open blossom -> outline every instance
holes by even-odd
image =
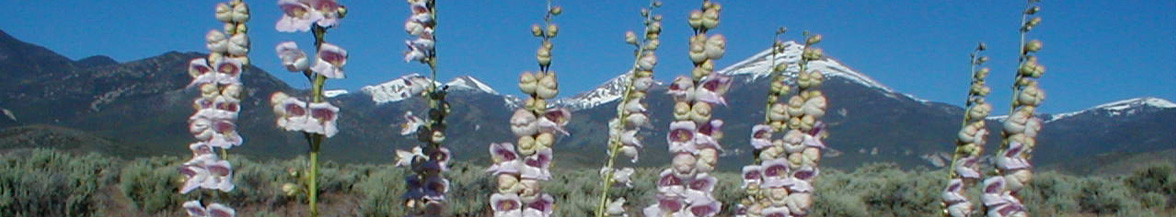
[[[306,54],[306,53],[299,49],[296,43],[291,41],[281,43],[276,47],[276,51],[286,69],[291,72],[300,72],[310,69],[309,59]]]
[[[217,203],[213,203],[205,207],[197,200],[188,201],[183,204],[183,207],[189,216],[196,217],[233,217],[236,215],[236,211],[224,205]]]
[[[243,64],[240,60],[234,59],[225,59],[210,65],[208,60],[204,58],[190,60],[189,67],[189,74],[193,77],[193,81],[188,85],[189,87],[200,86],[204,84],[218,84],[225,85],[240,84],[240,75],[243,69]]]
[[[281,32],[303,32],[308,31],[312,25],[317,25],[323,27],[332,27],[338,24],[340,18],[342,18],[343,8],[336,0],[279,0],[277,3],[283,14],[281,19],[276,24],[275,29]]]
[[[235,187],[231,181],[232,175],[232,167],[229,162],[221,159],[214,154],[205,154],[197,157],[183,164],[180,168],[180,173],[184,175],[186,179],[179,192],[185,194],[198,188],[221,190],[225,192],[231,191]]]
[[[347,58],[348,56],[347,51],[335,45],[328,43],[322,43],[317,54],[315,64],[310,69],[315,72],[328,78],[339,79],[344,77],[344,73],[342,68],[347,62]]]
[[[278,116],[277,123],[278,126],[289,131],[300,131],[310,133],[321,134],[330,137],[338,133],[337,122],[339,114],[339,108],[327,102],[315,103],[309,103],[290,97],[284,93],[278,92],[271,97],[271,103],[274,107],[275,114]]]

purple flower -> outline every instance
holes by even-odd
[[[953,205],[957,203],[962,203],[967,202],[968,199],[961,194],[961,190],[963,189],[963,181],[960,179],[952,179],[942,193],[941,197],[944,202],[949,205]]]
[[[667,140],[669,144],[669,151],[674,153],[681,152],[685,152],[692,153],[697,152],[697,147],[695,147],[696,124],[692,121],[676,121],[670,124],[670,131],[667,135]]]
[[[416,133],[421,127],[425,125],[425,121],[424,120],[413,115],[412,111],[407,111],[403,116],[404,120],[405,118],[405,123],[400,126],[401,128],[400,135],[410,135]]]
[[[762,164],[762,174],[764,179],[763,187],[767,188],[784,186],[786,184],[785,179],[789,178],[788,176],[789,172],[789,168],[787,159],[779,158],[781,159],[777,159],[765,160]]]
[[[321,134],[325,135],[327,137],[331,137],[338,132],[336,121],[337,121],[338,117],[339,108],[332,105],[326,102],[322,102],[320,103],[312,103],[309,105],[311,122],[306,130],[307,132]]]
[[[438,201],[445,200],[445,193],[449,191],[450,185],[449,180],[439,176],[432,176],[424,182],[423,189],[423,198],[430,200]]]
[[[183,164],[180,168],[180,173],[186,177],[184,185],[180,188],[180,193],[185,194],[197,188],[216,189],[227,192],[232,190],[234,186],[231,181],[232,173],[232,167],[229,162],[218,158],[215,154],[205,154],[197,157]]]
[[[532,217],[549,217],[553,212],[554,202],[554,198],[550,195],[545,193],[540,196],[534,201],[528,204],[522,212],[523,216]]]
[[[764,149],[768,147],[772,146],[771,137],[775,130],[770,126],[762,124],[757,125],[753,126],[751,137],[751,144],[755,149],[760,150]]]
[[[491,196],[490,201],[491,207],[494,212],[495,217],[522,217],[522,202],[517,194],[506,194],[496,193]]]
[[[762,171],[761,166],[757,165],[748,165],[744,166],[742,170],[743,184],[740,188],[747,188],[752,185],[760,185],[762,181]]]
[[[562,127],[566,126],[571,118],[571,114],[570,110],[562,108],[554,108],[546,111],[536,124],[539,128],[539,132],[560,132],[566,135],[570,134]]]
[[[549,148],[537,151],[536,154],[524,158],[524,166],[521,172],[521,177],[526,179],[549,180],[551,177],[549,169],[552,159],[553,150]]]
[[[1025,149],[1025,147],[1022,143],[1013,141],[1015,142],[1010,142],[1009,146],[1006,151],[1002,154],[996,157],[996,166],[1004,171],[1012,171],[1031,168],[1031,164],[1023,157],[1022,153]]]
[[[724,75],[718,74],[713,74],[703,78],[700,82],[699,86],[695,89],[695,97],[697,101],[713,104],[726,105],[725,99],[722,95],[726,93],[730,85],[730,78]]]
[[[961,178],[972,179],[976,179],[980,178],[980,174],[975,168],[975,164],[980,160],[976,157],[972,156],[967,156],[969,157],[964,157],[959,159],[956,163],[957,167],[954,168],[956,172]]]
[[[206,209],[197,199],[192,201],[188,201],[183,204],[184,209],[185,209],[189,216],[196,217],[234,217],[236,213],[233,209],[218,203],[212,203]]]
[[[672,82],[667,93],[672,96],[673,96],[676,101],[687,102],[694,100],[695,94],[694,86],[693,81],[690,77],[684,75],[675,78]]]
[[[322,43],[316,56],[316,60],[314,65],[310,69],[315,72],[328,78],[336,79],[345,78],[342,68],[347,62],[348,55],[347,51],[335,45],[328,43]]]

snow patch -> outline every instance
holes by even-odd
[[[417,78],[423,78],[425,77],[414,73],[415,74],[406,75],[401,77],[381,84],[361,87],[361,91],[372,97],[372,101],[378,104],[401,101],[412,97],[409,91],[409,87],[413,85],[428,85],[428,81],[427,77],[423,80]],[[418,83],[413,81],[426,81],[423,83]]]
[[[613,78],[600,85],[596,88],[589,91],[578,94],[572,97],[555,99],[552,103],[558,107],[563,107],[575,111],[590,108],[618,100],[623,96],[625,89],[630,78],[629,73],[626,73]]]
[[[830,76],[844,78],[859,84],[889,92],[895,92],[895,91],[865,75],[854,70],[831,58],[809,61],[809,69],[820,71]],[[729,75],[751,75],[756,79],[763,77],[768,77],[771,73],[773,66],[772,49],[767,49],[749,58],[718,71],[717,73]],[[798,62],[803,51],[803,45],[797,43],[793,41],[789,41],[784,43],[785,50],[775,56],[774,61],[777,64],[791,64],[785,71],[786,75],[795,77],[800,68],[794,64]]]
[[[339,89],[335,90],[327,90],[323,91],[323,95],[328,98],[331,98],[336,97],[340,95],[348,94],[350,92],[347,90],[342,89]]]
[[[13,112],[7,109],[0,108],[0,110],[5,116],[14,121],[18,121],[17,118]]]
[[[1083,110],[1073,112],[1061,113],[1053,116],[1044,122],[1051,122],[1095,111],[1100,111],[1105,112],[1108,116],[1112,117],[1124,115],[1133,115],[1139,112],[1139,108],[1148,108],[1167,109],[1176,108],[1176,103],[1164,99],[1152,97],[1140,97],[1112,102],[1103,104]]]
[[[444,83],[437,82],[419,74],[413,73],[381,84],[362,87],[361,91],[371,96],[373,101],[379,104],[401,101],[413,97],[408,88],[417,85],[430,85],[429,81],[438,86],[448,86],[448,91],[471,91],[482,92],[495,95],[499,95],[496,91],[488,85],[481,81],[470,76],[460,76],[451,81]]]
[[[478,91],[498,95],[496,91],[488,85],[481,81],[471,76],[460,76],[445,84],[451,89],[448,90],[465,90]]]

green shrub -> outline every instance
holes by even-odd
[[[179,194],[180,180],[181,176],[178,171],[178,166],[183,163],[179,158],[170,156],[134,160],[122,169],[120,176],[120,182],[121,192],[132,201],[133,205],[139,210],[148,213],[157,213],[162,211],[179,209],[184,200],[183,196]]]
[[[102,157],[94,154],[82,156],[42,149],[28,151],[16,151],[0,156],[0,216],[90,216],[100,208],[94,198],[104,186],[111,184],[113,159],[106,157]]]

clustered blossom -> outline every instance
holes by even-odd
[[[1042,128],[1043,122],[1040,118],[1034,117],[1034,113],[1037,107],[1041,105],[1045,97],[1044,91],[1038,86],[1038,79],[1045,73],[1045,67],[1037,62],[1037,56],[1031,55],[1042,49],[1042,43],[1038,39],[1022,43],[1020,63],[1016,74],[1012,104],[1013,110],[1003,122],[1003,140],[1001,150],[994,156],[996,169],[996,175],[983,181],[984,193],[981,198],[986,210],[987,216],[1029,216],[1028,212],[1017,195],[1032,179],[1032,166],[1029,161],[1036,144],[1036,137]],[[1021,29],[1022,37],[1041,22],[1041,17],[1031,17],[1039,11],[1040,7],[1035,5],[1039,0],[1029,0],[1027,8],[1023,13],[1023,18],[1026,20]]]
[[[693,11],[690,15],[689,22],[696,33],[690,40],[690,58],[694,65],[692,76],[681,76],[676,78],[670,86],[668,93],[675,99],[674,120],[670,125],[670,131],[667,136],[669,151],[673,156],[670,168],[664,170],[660,173],[657,183],[657,202],[645,208],[642,212],[647,216],[716,216],[721,210],[721,202],[715,199],[713,192],[717,179],[709,174],[715,169],[722,148],[719,142],[723,135],[721,129],[724,122],[720,119],[711,118],[715,106],[727,104],[723,95],[728,90],[731,81],[729,77],[713,73],[714,61],[722,57],[725,50],[725,40],[722,35],[706,36],[707,31],[717,27],[722,5],[705,0],[702,9]]]
[[[282,13],[282,18],[275,24],[275,29],[280,32],[311,32],[314,38],[315,57],[312,61],[307,54],[294,42],[290,41],[279,43],[275,50],[284,67],[290,72],[303,74],[312,85],[311,96],[305,101],[282,92],[276,92],[271,95],[270,102],[276,117],[276,126],[289,131],[302,132],[309,142],[309,174],[302,180],[308,182],[306,189],[309,196],[310,216],[318,216],[317,200],[318,192],[317,180],[318,172],[318,154],[325,139],[338,134],[337,122],[340,109],[326,101],[323,92],[327,79],[341,79],[346,77],[343,68],[347,63],[348,53],[345,49],[325,41],[327,30],[338,26],[340,21],[346,14],[346,8],[336,0],[278,0],[277,4]],[[298,192],[296,187],[287,187],[285,192]]]
[[[405,23],[405,31],[409,34],[417,38],[404,41],[408,49],[404,54],[404,60],[407,62],[424,62],[432,60],[435,56],[435,41],[433,35],[436,23],[434,11],[434,0],[408,0],[411,11],[411,15]]]
[[[288,131],[296,131],[324,135],[330,138],[338,132],[336,125],[338,117],[339,108],[325,101],[308,103],[278,91],[271,96],[271,103],[278,118],[276,122],[279,127]],[[320,45],[313,66],[311,66],[310,61],[305,52],[298,48],[296,42],[288,41],[277,44],[276,50],[277,54],[288,71],[296,73],[304,73],[308,75],[320,75],[326,78],[339,79],[344,77],[342,66],[346,64],[348,55],[347,51],[335,45],[325,42]]]
[[[405,61],[422,63],[429,66],[433,74],[433,80],[419,76],[406,76],[401,78],[406,87],[401,96],[423,96],[428,99],[430,107],[427,118],[422,119],[407,111],[404,116],[406,123],[402,124],[401,135],[415,135],[418,141],[424,145],[408,150],[397,150],[397,166],[410,168],[414,173],[406,177],[407,191],[402,197],[411,216],[442,216],[447,202],[446,194],[450,187],[450,182],[442,173],[448,170],[449,161],[452,155],[448,148],[443,147],[442,143],[446,138],[444,132],[446,128],[445,119],[451,109],[446,99],[445,87],[439,88],[434,81],[436,77],[435,43],[433,36],[436,20],[433,0],[408,0],[411,15],[405,25],[406,32],[418,38],[406,41],[409,50],[405,52]]]
[[[822,58],[821,49],[811,47],[820,42],[822,35],[808,35],[799,65],[795,83],[798,88],[797,94],[788,98],[787,102],[777,102],[777,97],[788,95],[790,88],[785,82],[782,74],[787,67],[783,64],[777,65],[773,68],[775,74],[782,77],[773,79],[766,115],[766,123],[753,126],[750,141],[751,145],[756,149],[758,164],[749,165],[742,168],[743,186],[748,194],[736,212],[737,216],[757,217],[762,216],[807,216],[813,203],[814,180],[819,174],[819,164],[821,151],[827,147],[822,140],[826,136],[825,125],[821,120],[827,109],[827,99],[817,88],[822,84],[824,77],[823,73],[815,70],[806,71],[808,62]],[[774,52],[780,52],[783,48],[783,43],[777,41],[774,46]]]
[[[197,141],[189,145],[193,157],[179,167],[179,171],[184,177],[183,184],[180,188],[180,194],[186,194],[200,188],[228,192],[236,188],[232,181],[233,172],[232,165],[217,154],[217,150],[223,151],[242,145],[245,140],[238,134],[236,121],[241,110],[241,101],[244,96],[241,75],[249,62],[248,54],[250,47],[246,24],[250,17],[249,7],[241,0],[235,0],[225,3],[220,3],[215,6],[215,18],[224,23],[224,31],[212,30],[205,35],[206,47],[211,51],[208,57],[194,59],[189,62],[188,71],[193,80],[187,87],[197,87],[201,96],[193,101],[193,106],[196,111],[188,120],[190,132]],[[235,210],[218,203],[214,203],[205,208],[199,200],[186,201],[183,206],[190,216],[235,216]]]
[[[601,168],[604,188],[597,212],[599,216],[627,216],[624,208],[625,198],[618,198],[610,201],[608,197],[608,190],[614,186],[621,186],[632,187],[631,175],[635,172],[633,168],[628,167],[617,169],[613,167],[617,154],[623,154],[631,159],[632,164],[639,160],[638,149],[643,148],[639,134],[640,128],[653,128],[644,101],[648,90],[654,83],[652,77],[654,68],[658,62],[658,58],[655,53],[660,43],[661,25],[662,16],[650,14],[651,9],[642,9],[642,15],[645,19],[644,39],[639,41],[637,35],[633,31],[626,32],[625,39],[626,43],[636,47],[636,60],[631,72],[623,78],[626,83],[625,93],[617,109],[617,117],[609,121],[609,140],[606,144],[609,158],[605,166]],[[656,0],[651,2],[650,8],[660,7],[661,2]]]
[[[327,28],[333,27],[339,24],[339,20],[346,14],[346,8],[339,4],[337,0],[278,0],[277,4],[283,15],[276,24],[275,29],[281,32],[305,32],[310,30],[312,26],[316,25],[320,27]]]
[[[327,102],[308,103],[281,92],[277,92],[272,95],[270,99],[275,114],[278,118],[276,122],[277,126],[288,131],[297,131],[306,133],[323,135],[329,138],[338,133],[337,122],[339,115],[339,108]]]
[[[546,31],[537,25],[533,26],[533,34],[544,40],[537,54],[540,70],[534,73],[525,72],[520,75],[519,84],[520,90],[529,96],[522,107],[515,110],[510,120],[510,130],[518,137],[517,144],[508,143],[491,143],[489,149],[493,163],[486,171],[492,175],[496,181],[496,192],[490,196],[490,204],[495,216],[551,216],[554,211],[554,197],[542,191],[542,182],[551,179],[550,167],[554,156],[553,146],[558,134],[569,134],[564,128],[571,118],[571,111],[561,108],[549,108],[546,101],[558,95],[558,84],[555,72],[550,70],[552,44],[550,40],[557,35],[558,27],[551,23],[551,19],[563,10],[559,7],[549,6],[545,18]]]
[[[974,69],[975,67],[987,61],[987,57],[978,57],[977,53],[986,49],[985,44],[981,43],[971,57],[973,67],[972,80],[966,104],[967,108],[965,114],[963,126],[957,135],[956,150],[953,155],[952,165],[949,169],[949,183],[941,195],[945,214],[954,217],[972,216],[974,206],[966,191],[982,177],[978,163],[988,136],[985,120],[992,110],[992,106],[985,101],[985,97],[989,94],[990,89],[985,83],[985,79],[990,72],[989,68]]]

